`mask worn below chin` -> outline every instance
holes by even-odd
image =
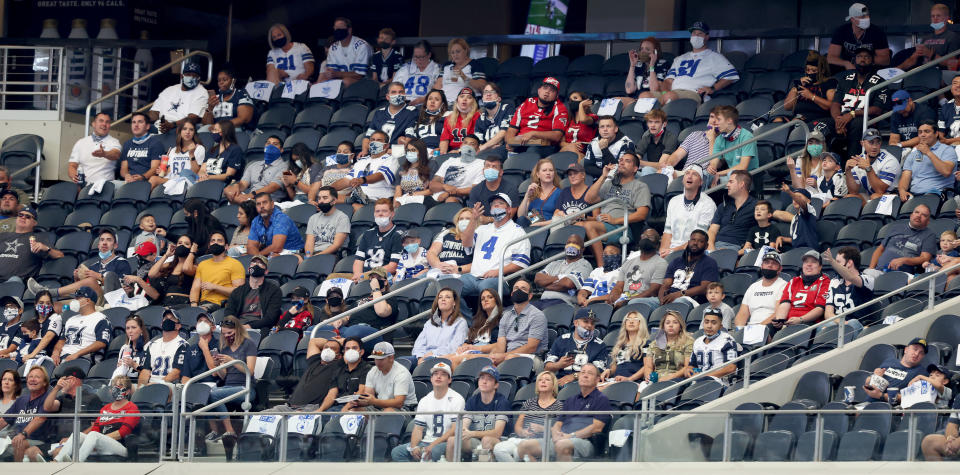
[[[586,329],[578,325],[576,327],[576,331],[577,337],[583,340],[591,340],[593,336],[594,331]]]
[[[98,251],[98,255],[101,260],[105,260],[109,258],[113,255],[113,251],[101,252],[103,251]]]
[[[281,156],[281,152],[279,148],[271,144],[265,146],[264,151],[264,160],[265,164],[270,165],[275,161]]]
[[[388,217],[375,217],[375,222],[378,227],[385,227],[389,225],[390,223],[390,218]]]
[[[499,177],[499,172],[498,170],[487,168],[489,169],[484,169],[484,177],[486,181],[491,182],[496,181]]]
[[[529,294],[521,289],[516,289],[511,294],[511,301],[514,303],[523,303],[529,301]]]
[[[937,23],[931,23],[930,25],[932,29],[937,30],[944,28],[944,26],[947,24],[944,22],[939,22]]]
[[[816,157],[820,156],[823,151],[823,144],[811,144],[807,146],[807,151],[811,156]]]
[[[439,115],[440,111],[439,109],[432,111],[428,109],[425,109],[424,112],[428,115],[432,116],[436,116]]]
[[[318,203],[317,207],[320,212],[325,214],[329,212],[333,207],[333,203]]]
[[[481,106],[486,109],[492,109],[497,107],[499,102],[495,101],[481,101]]]
[[[369,151],[370,155],[377,155],[383,152],[385,148],[385,144],[381,142],[375,142],[371,141],[369,144]]]
[[[79,313],[81,308],[81,303],[77,300],[75,299],[70,301],[69,305],[69,309],[75,313]]]
[[[348,29],[343,28],[333,29],[333,36],[335,40],[340,41],[346,38],[349,34],[349,33]]]
[[[196,328],[198,335],[205,336],[211,332],[211,328],[210,324],[204,321],[202,321],[197,323]]]
[[[801,277],[802,281],[805,286],[808,286],[814,283],[819,277],[819,275],[808,276],[806,275],[801,275]]]
[[[621,264],[621,260],[620,255],[603,255],[604,270],[608,272],[619,268]]]
[[[378,42],[377,45],[381,50],[391,49],[392,44],[388,42]]]
[[[249,270],[249,276],[256,278],[264,277],[266,273],[266,269],[261,266],[251,266]]]
[[[701,36],[693,36],[693,34],[690,38],[690,42],[694,49],[698,49],[703,47],[705,43],[705,38]]]
[[[161,330],[164,332],[168,332],[175,331],[177,323],[175,321],[168,319],[164,319],[161,325]]]
[[[403,105],[406,103],[404,94],[398,94],[389,97],[389,102],[391,105],[398,106]]]
[[[463,219],[458,222],[457,226],[459,231],[464,232],[467,228],[469,226],[470,220],[466,219]]]
[[[332,296],[327,298],[327,304],[328,304],[332,307],[339,307],[343,302],[343,298],[338,296]]]
[[[284,37],[274,39],[271,41],[272,45],[276,48],[280,48],[284,47],[287,43],[287,39],[284,35]]]
[[[491,216],[496,221],[501,221],[507,214],[507,210],[503,208],[491,208],[490,212]]]
[[[178,245],[175,250],[175,256],[179,258],[184,258],[188,256],[191,250],[187,247],[182,245]]]
[[[419,156],[418,152],[406,152],[405,156],[408,162],[411,163],[415,163],[419,160]]]
[[[6,321],[9,322],[16,318],[18,314],[18,310],[15,308],[5,308],[3,312],[3,315]]]
[[[128,390],[125,388],[113,386],[110,390],[111,396],[114,401],[119,401],[126,398]]]
[[[225,247],[223,245],[219,244],[213,244],[209,246],[208,247],[208,251],[213,255],[221,255],[225,251]]]
[[[348,363],[352,364],[358,361],[360,357],[359,351],[354,349],[348,349],[344,354],[344,360]]]
[[[191,90],[195,88],[199,83],[199,78],[191,76],[182,76],[182,84],[186,89]]]
[[[321,360],[326,363],[328,363],[334,360],[336,356],[336,354],[332,349],[328,348],[324,348],[321,353]]]
[[[777,270],[771,269],[760,269],[760,274],[762,278],[770,280],[776,278],[779,273]]]

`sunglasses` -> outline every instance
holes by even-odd
[[[18,213],[18,217],[20,218],[29,219],[35,219],[34,215],[33,215],[29,213]]]

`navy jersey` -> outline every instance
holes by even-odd
[[[113,272],[119,276],[130,275],[132,272],[129,262],[124,258],[119,256],[112,259],[105,264],[100,259],[96,259],[87,267],[93,271],[102,274],[106,272]]]
[[[388,105],[375,110],[372,119],[368,124],[365,136],[370,137],[375,131],[382,131],[388,135],[390,144],[397,144],[400,137],[404,135],[407,130],[415,126],[418,118],[418,113],[416,107],[412,106],[407,106],[402,108],[397,113],[392,115],[389,110]]]
[[[233,168],[235,173],[230,181],[239,180],[242,176],[245,164],[242,150],[239,145],[233,144],[228,147],[220,154],[220,147],[216,146],[209,151],[206,159],[203,165],[206,169],[207,174],[212,175],[218,175],[226,173],[229,168]]]
[[[491,139],[502,130],[508,130],[510,121],[514,113],[514,107],[510,104],[502,103],[495,115],[490,117],[486,109],[481,109],[481,114],[475,125],[475,134],[480,138],[481,143],[485,143]]]
[[[153,135],[149,135],[142,139],[132,138],[124,143],[122,147],[120,161],[126,161],[128,168],[128,172],[132,175],[142,175],[151,169],[151,161],[155,160],[159,161],[162,155],[166,154],[166,149],[159,138]]]
[[[0,349],[5,349],[14,344],[20,346],[22,338],[20,329],[21,323],[17,323],[9,326],[4,325],[0,330]]]
[[[101,342],[108,345],[112,337],[110,324],[105,315],[99,312],[95,312],[88,315],[75,315],[69,318],[65,325],[63,338],[65,343],[62,349],[61,354],[65,356],[75,353],[97,342]],[[88,353],[82,357],[91,359],[93,355]]]
[[[163,341],[162,337],[151,341],[147,346],[147,356],[143,364],[142,369],[150,371],[151,375],[150,382],[160,382],[168,375],[171,370],[176,369],[182,371],[184,366],[184,356],[186,345],[186,341],[179,336],[168,342]]]
[[[372,76],[376,72],[378,82],[384,83],[391,80],[396,72],[400,69],[404,62],[402,54],[393,48],[385,60],[381,50],[371,55],[370,62],[368,69],[368,74]]]
[[[559,361],[568,353],[573,353],[574,363],[567,367],[557,371],[557,377],[562,377],[580,370],[584,364],[593,363],[601,372],[605,369],[609,351],[601,339],[596,337],[584,342],[577,341],[571,333],[566,333],[555,340],[546,357],[545,362],[551,363]]]
[[[191,378],[208,370],[204,356],[202,351],[196,343],[186,348],[183,353],[183,362],[181,370],[181,377]],[[212,351],[216,348],[219,352],[219,342],[217,338],[212,338],[208,343],[208,348]],[[209,382],[216,383],[217,381],[212,374],[198,381],[201,382]]]
[[[428,148],[433,149],[437,148],[439,146],[441,134],[442,134],[444,121],[441,117],[432,123],[418,123],[409,128],[405,131],[405,135],[415,138],[419,138],[425,143]]]
[[[874,281],[873,277],[861,273],[862,286],[858,287],[854,285],[847,285],[843,279],[836,278],[831,280],[826,300],[827,305],[833,305],[835,314],[846,312],[873,299],[874,295],[873,289],[874,285]],[[858,318],[867,316],[870,310],[868,307],[857,311],[849,317]]]
[[[228,100],[224,100],[223,95],[219,95],[220,102],[210,110],[216,122],[233,119],[238,116],[238,110],[240,106],[254,106],[252,99],[247,94],[245,90],[237,88]]]
[[[392,262],[399,262],[403,248],[402,244],[404,233],[396,225],[389,230],[381,234],[378,227],[373,227],[363,233],[358,241],[356,257],[363,260],[363,272],[386,265]]]

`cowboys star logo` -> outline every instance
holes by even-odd
[[[17,241],[12,241],[14,242],[10,242],[6,243],[6,251],[4,252],[11,253],[18,253],[19,249],[20,246],[24,244],[24,243]]]

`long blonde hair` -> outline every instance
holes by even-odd
[[[663,328],[663,324],[667,318],[673,317],[678,321],[679,331],[676,342],[678,346],[682,347],[693,341],[692,336],[686,331],[685,322],[682,316],[677,312],[672,310],[667,312],[666,312],[661,321],[661,329]]]
[[[479,113],[479,106],[476,97],[472,95],[469,96],[472,98],[471,109],[463,118],[462,124],[464,128],[468,128],[474,116]],[[446,121],[450,125],[451,129],[455,129],[457,126],[458,120],[461,114],[456,104],[460,96],[459,93],[453,101],[454,105],[451,109],[451,113],[447,116]]]
[[[245,340],[249,338],[249,335],[246,329],[237,317],[231,315],[224,318],[224,322],[232,322],[234,325],[235,335],[234,342],[238,348],[243,344]],[[221,331],[220,344],[221,350],[231,347],[231,346],[226,340],[222,332]]]
[[[293,39],[288,28],[284,24],[278,23],[274,23],[268,30],[267,35],[268,45],[271,50],[275,48],[273,45],[271,35],[273,29],[279,29],[284,35],[287,40],[287,44],[293,44]]]
[[[650,334],[645,318],[637,311],[632,311],[625,316],[624,320],[636,317],[640,320],[640,327],[632,341],[629,340],[629,336],[625,326],[621,326],[617,339],[610,353],[611,357],[615,359],[616,357],[624,347],[628,348],[631,358],[636,359],[640,357],[643,346],[645,346]]]

